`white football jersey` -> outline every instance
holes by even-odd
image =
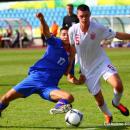
[[[90,73],[100,65],[106,60],[108,59],[104,51],[100,45],[101,41],[105,39],[111,39],[115,37],[116,33],[100,24],[93,21],[90,21],[90,25],[88,31],[86,33],[82,32],[80,28],[80,24],[78,23],[72,26],[69,30],[69,35],[70,43],[71,45],[75,45],[76,51],[78,56],[78,60],[80,64],[81,70],[83,74],[86,73]]]

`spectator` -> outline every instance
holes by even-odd
[[[12,43],[12,48],[19,47],[20,47],[20,34],[18,30],[16,30],[16,32],[13,44]]]
[[[2,34],[0,34],[0,47],[2,47],[2,38],[3,38]]]
[[[8,30],[7,28],[6,33],[5,32],[1,39],[1,46],[2,48],[7,47],[11,47],[12,45],[12,32],[9,28]]]
[[[67,9],[67,14],[63,19],[63,26],[62,24],[63,28],[65,26],[69,28],[70,27],[74,24],[79,22],[79,21],[76,14],[73,13],[73,5],[71,4],[67,4],[66,11]]]
[[[27,34],[24,30],[21,37],[22,47],[23,47],[27,46],[27,44],[30,40],[29,39]],[[27,42],[27,43],[26,43],[26,42]]]
[[[12,36],[12,32],[11,29],[7,29],[6,37],[7,35],[7,37],[11,37]]]
[[[58,27],[59,29],[58,23],[57,25],[56,21],[54,21],[51,27],[51,33],[55,36],[57,36],[58,32]]]

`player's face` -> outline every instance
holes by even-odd
[[[73,12],[73,8],[71,6],[67,6],[66,9],[68,14],[72,14]]]
[[[84,11],[78,10],[77,13],[78,18],[80,23],[83,24],[88,24],[90,19],[90,12],[88,11]]]
[[[69,41],[68,30],[63,30],[60,32],[60,36],[61,40],[65,43],[63,44],[69,44]]]

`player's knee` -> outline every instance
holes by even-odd
[[[121,82],[117,82],[115,86],[115,90],[120,93],[124,92],[123,91],[123,86]]]
[[[70,98],[70,102],[73,102],[74,100],[74,98],[71,94]]]
[[[73,95],[69,94],[67,97],[67,100],[70,102],[68,103],[72,103],[74,100],[74,99]]]

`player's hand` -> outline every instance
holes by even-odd
[[[41,19],[45,18],[44,17],[42,13],[38,13],[37,12],[36,17],[41,20]]]
[[[86,78],[82,73],[79,78],[79,82],[80,84],[84,84],[86,80]]]

